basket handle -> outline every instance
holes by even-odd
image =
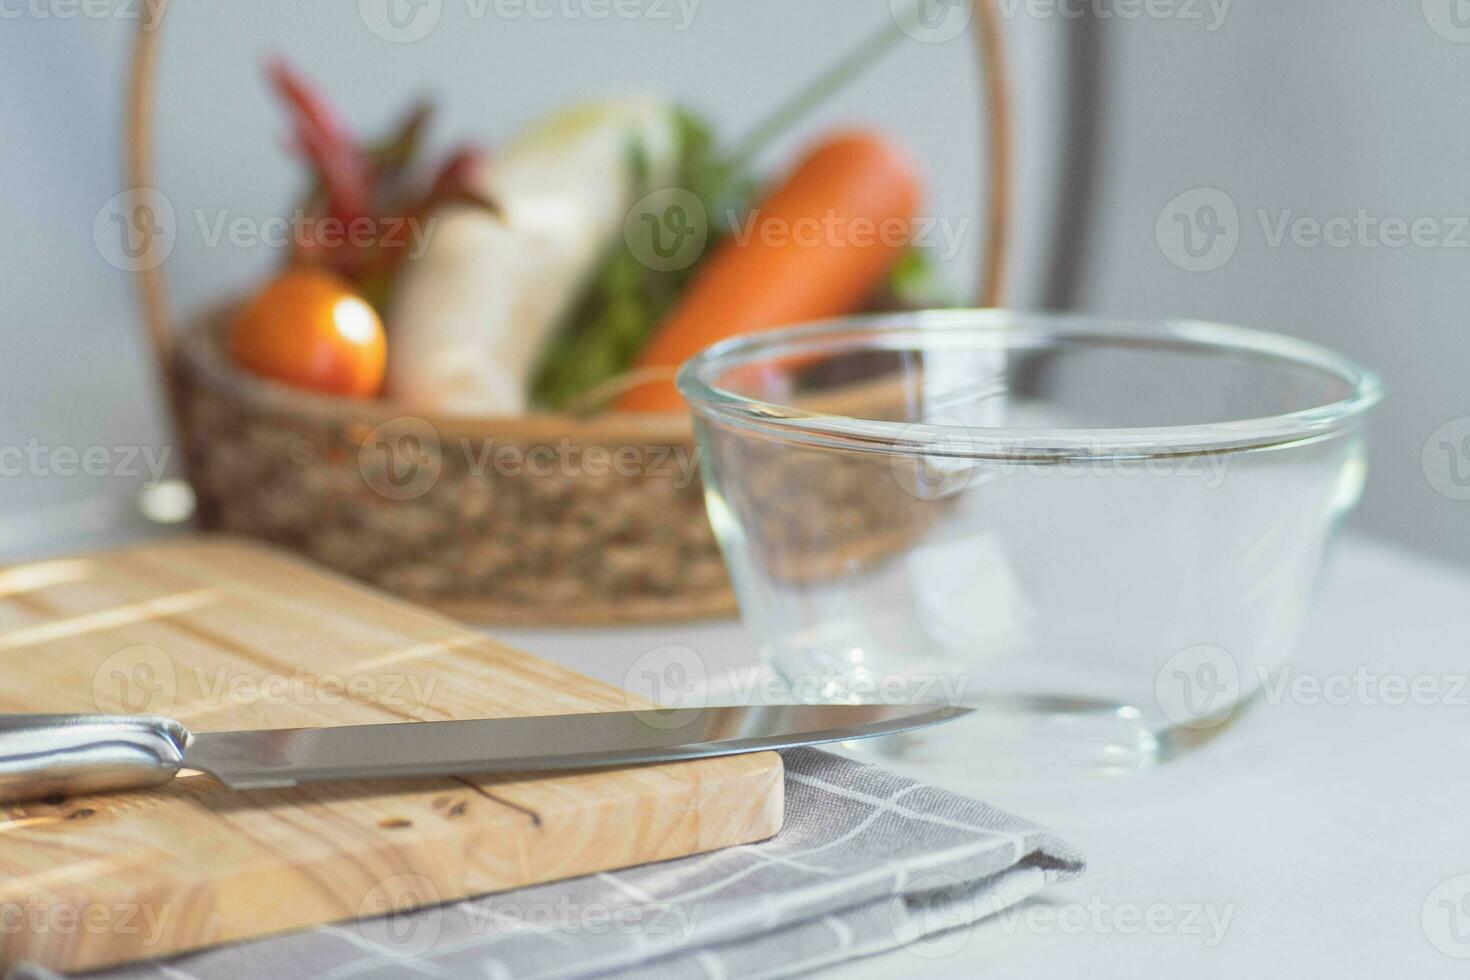
[[[1002,306],[1011,245],[1013,141],[1009,80],[997,0],[973,0],[973,36],[976,43],[983,89],[981,130],[985,133],[986,181],[982,192],[987,224],[979,274],[978,305],[984,308]],[[154,185],[154,99],[159,36],[166,7],[161,5],[140,18],[131,64],[124,127],[126,181],[130,207],[139,204],[138,195]],[[136,272],[146,336],[172,410],[178,410],[171,359],[174,333],[171,327],[165,273],[161,264]]]
[[[153,187],[154,99],[158,35],[166,7],[145,5],[145,13],[139,20],[139,28],[133,47],[124,123],[124,166],[129,213],[139,206],[139,197],[145,189]],[[136,271],[138,293],[147,339],[172,417],[176,419],[178,406],[172,361],[172,331],[170,327],[166,278],[161,264]],[[151,225],[143,234],[151,236],[153,232]]]
[[[974,0],[975,24],[974,34],[982,80],[982,111],[981,130],[985,133],[986,177],[983,198],[987,225],[978,282],[978,306],[986,309],[1004,306],[1005,285],[1009,268],[1013,206],[1013,180],[1014,138],[1009,74],[997,0]]]

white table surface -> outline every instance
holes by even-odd
[[[1325,679],[1366,668],[1370,694],[1339,705],[1290,697],[1258,704],[1214,741],[1155,769],[1125,775],[1039,774],[1034,781],[989,782],[957,767],[910,769],[913,774],[1049,824],[1081,848],[1091,862],[1086,877],[1044,895],[1051,908],[987,922],[933,944],[843,965],[828,972],[847,977],[950,976],[1132,978],[1140,976],[1235,977],[1470,977],[1470,902],[1450,908],[1439,900],[1460,898],[1440,885],[1470,871],[1470,685],[1460,685],[1470,671],[1470,571],[1433,562],[1356,535],[1340,540],[1292,671]],[[600,630],[498,630],[493,633],[527,650],[620,685],[634,660],[665,643],[692,647],[711,665],[711,673],[752,663],[750,647],[737,623]],[[1421,683],[1419,700],[1395,705],[1391,676]]]

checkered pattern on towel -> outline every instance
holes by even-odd
[[[290,976],[367,980],[409,977],[562,978],[596,976],[680,978],[745,978],[785,976],[905,945],[940,956],[947,947],[933,936],[994,913],[1082,870],[1081,856],[1063,840],[1011,814],[881,769],[812,749],[786,752],[785,828],[771,840],[647,866],[534,886],[409,913],[228,946],[96,974],[107,980],[227,980]],[[20,969],[19,977],[47,977],[46,972]]]

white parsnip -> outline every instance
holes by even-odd
[[[464,203],[438,208],[426,249],[405,265],[390,316],[389,397],[427,411],[473,415],[517,414],[526,410],[531,374],[547,341],[610,246],[621,239],[623,222],[641,189],[672,181],[679,150],[674,106],[656,99],[625,99],[576,108],[559,114],[533,127],[487,159],[473,179],[476,189],[498,204],[499,215]],[[640,181],[636,160],[648,168]]]

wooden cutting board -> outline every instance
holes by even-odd
[[[283,790],[232,792],[200,773],[150,791],[20,804],[0,809],[0,968],[28,958],[58,970],[80,970],[716,849],[770,837],[782,824],[782,767],[779,755],[765,754],[550,776],[444,778],[329,784]],[[499,644],[444,618],[257,545],[220,537],[197,537],[127,550],[0,569],[0,712],[122,712],[171,715],[197,731],[396,722],[639,708],[617,689]]]

